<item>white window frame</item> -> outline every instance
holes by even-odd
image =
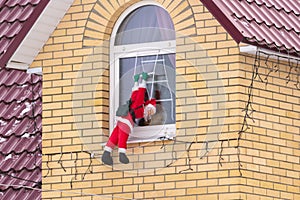
[[[159,42],[141,43],[137,44],[121,45],[115,46],[115,40],[118,29],[122,23],[131,12],[140,7],[147,5],[154,5],[159,6],[163,8],[160,4],[152,1],[142,1],[132,6],[125,11],[120,17],[117,21],[115,25],[111,36],[110,43],[110,122],[109,120],[110,128],[110,134],[115,126],[115,114],[119,104],[119,66],[119,59],[129,57],[149,56],[153,55],[174,54],[176,53],[176,40],[165,41]],[[140,127],[135,127],[133,133],[130,134],[136,136],[141,136],[147,132],[154,133],[159,132],[155,136],[145,139],[141,138],[132,140],[130,136],[127,143],[136,142],[143,142],[159,140],[158,138],[163,137],[167,137],[172,138],[176,136],[176,122],[173,124],[160,125]]]

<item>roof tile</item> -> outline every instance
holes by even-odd
[[[4,116],[2,117],[1,118],[5,120],[9,120],[13,118],[20,119],[22,119],[24,116],[29,115],[32,117],[35,117],[40,114],[40,108],[42,103],[40,98],[32,102],[30,101],[21,102],[19,103],[15,101],[13,101],[10,103],[0,103],[0,116]]]
[[[37,128],[37,130],[41,130],[41,115],[38,115],[36,118],[37,122],[36,124],[28,117],[22,118],[24,119],[19,119],[13,118],[9,120],[0,120],[0,128],[1,136],[5,138],[9,137],[13,135],[18,136],[22,136],[26,133],[35,133]],[[17,124],[18,124],[18,126],[14,126]],[[0,140],[1,142],[1,137]]]
[[[41,199],[41,193],[39,191],[35,191],[29,192],[28,190],[24,189],[17,190],[10,188],[4,193],[0,193],[0,198],[3,199],[30,199],[34,200],[37,199]]]
[[[5,184],[6,186],[2,186],[0,187],[0,191],[5,191],[9,188],[17,189],[21,190],[23,185],[24,186],[34,187],[36,184],[36,182],[40,182],[42,178],[42,177],[40,174],[41,169],[37,167],[33,170],[26,170],[26,169],[16,172],[12,171],[8,173],[9,174],[5,176],[1,175],[0,178],[0,183]],[[17,177],[20,179],[14,178],[12,177]],[[31,180],[32,181],[27,181],[27,180]],[[8,186],[9,185],[14,185],[12,186]],[[21,187],[17,187],[20,186],[22,186]]]
[[[201,0],[203,3],[212,13],[237,42],[243,42],[262,47],[271,49],[276,51],[280,51],[288,54],[292,54],[296,56],[300,56],[300,0],[288,0],[284,1],[272,0],[232,0],[228,1],[210,0]]]
[[[22,27],[22,25],[18,22],[16,22],[12,24],[9,28],[5,34],[5,37],[10,38],[12,38],[18,34]]]
[[[28,86],[25,82],[23,85],[18,85],[16,84],[11,86],[5,87],[7,86],[0,86],[0,98],[1,96],[0,103],[1,101],[3,102],[10,103],[14,101],[20,102],[24,102],[25,100],[29,98],[32,99],[32,98],[34,99],[42,92],[38,93],[39,92],[34,93],[30,92],[33,90],[34,91],[38,91],[41,86],[37,85],[32,86]],[[34,98],[33,96],[34,94]]]
[[[246,10],[242,8],[246,7],[247,2],[243,1],[240,3],[235,3],[231,1],[230,0],[227,4],[227,6],[233,11],[233,15],[240,19],[245,17],[248,21],[255,21],[259,24],[265,23],[265,24],[270,27],[275,25],[277,29],[284,28],[289,31],[293,29],[298,33],[300,33],[300,28],[297,23],[299,22],[299,18],[292,17],[288,13],[283,11],[279,11],[274,8],[268,8],[264,6],[260,6],[256,4],[253,4],[253,6],[249,6],[247,10]],[[279,15],[280,17],[277,16]]]
[[[39,76],[35,76],[31,77],[27,74],[22,71],[18,70],[8,69],[0,69],[0,78],[1,76],[0,82],[0,86],[5,85],[6,87],[15,85],[18,86],[23,86],[20,88],[24,88],[26,87],[30,84],[34,84],[41,81],[41,77]]]
[[[42,81],[41,76],[31,74],[18,70],[2,68],[0,70],[0,184],[0,199],[21,199],[28,200],[41,198],[41,191],[24,188],[24,186],[39,188],[41,181],[41,167],[42,115],[42,98],[41,100]]]
[[[4,157],[2,159],[0,158],[1,167],[3,165],[7,168],[17,170],[14,165],[11,165],[8,161],[10,159],[6,159],[7,156],[13,154],[17,156],[19,156],[19,154],[24,153],[29,155],[33,153],[36,153],[38,148],[41,143],[41,136],[39,132],[37,132],[36,135],[28,136],[28,138],[26,134],[22,134],[26,136],[27,137],[11,136],[7,141],[3,142],[0,146],[0,149],[3,150],[0,154]],[[24,166],[17,166],[21,168],[26,167]],[[4,164],[3,161],[6,161]],[[6,171],[8,170],[3,170]]]
[[[40,152],[36,152],[31,154],[26,152],[23,153],[19,155],[12,155],[10,159],[5,160],[7,156],[0,155],[0,170],[3,172],[7,172],[11,170],[10,166],[11,167],[16,171],[20,171],[24,169],[29,170],[27,171],[33,170],[38,166],[40,166],[42,160],[37,158],[41,156]]]
[[[28,4],[35,5],[36,5],[42,0],[8,0],[5,5],[9,7],[14,7],[18,5],[24,6]]]

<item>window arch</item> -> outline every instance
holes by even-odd
[[[146,43],[162,41],[171,40],[175,40],[174,27],[173,23],[167,11],[162,8],[158,6],[152,5],[146,5],[132,11],[124,20],[118,29],[117,34],[115,40],[115,45],[122,45],[138,43]]]
[[[110,58],[111,62],[110,71],[110,129],[112,130],[115,124],[114,116],[119,105],[123,104],[129,99],[133,82],[133,75],[144,71],[152,74],[147,82],[147,92],[149,97],[157,99],[157,112],[152,118],[151,124],[146,127],[142,127],[138,126],[134,128],[133,132],[130,136],[128,141],[146,141],[158,139],[162,137],[175,137],[175,125],[176,120],[175,107],[175,84],[176,80],[175,65],[175,50],[176,44],[175,37],[174,25],[168,12],[158,4],[140,2],[131,7],[124,12],[118,20],[114,28],[110,43]]]

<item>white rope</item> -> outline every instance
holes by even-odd
[[[133,78],[136,74],[137,64],[137,59],[138,55],[136,54],[135,62],[134,71]]]

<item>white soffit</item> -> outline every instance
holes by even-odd
[[[13,55],[8,63],[7,67],[11,68],[26,69],[28,68],[53,32],[72,4],[74,0],[50,0],[48,4],[41,14],[20,45]],[[21,66],[23,67],[16,67]]]
[[[300,59],[299,57],[289,55],[277,52],[267,49],[262,48],[252,45],[247,45],[245,46],[240,46],[240,52],[242,53],[246,53],[255,56],[257,51],[259,50],[266,53],[271,55],[270,58],[278,58],[275,56],[279,56],[279,59],[284,61],[288,61],[287,57],[288,58],[298,60]],[[265,56],[267,55],[262,54],[259,55],[267,57]],[[293,62],[295,60],[290,60],[290,62]]]

